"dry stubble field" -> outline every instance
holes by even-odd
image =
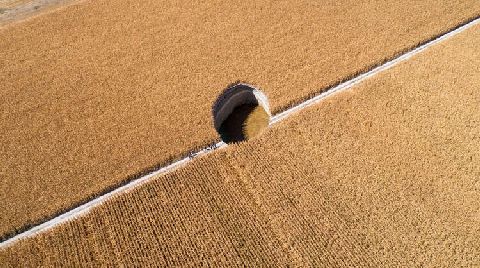
[[[480,112],[480,26],[477,25],[364,82],[348,91],[341,92],[275,125],[259,138],[218,150],[171,173],[157,178],[94,209],[86,215],[1,251],[0,260],[6,264],[27,266],[54,265],[74,266],[87,263],[113,265],[134,263],[143,264],[196,266],[206,262],[216,265],[369,266],[380,267],[389,266],[473,267],[479,264],[480,223],[478,218],[480,205]]]
[[[0,28],[0,60],[1,129],[0,168],[2,179],[0,190],[0,237],[5,238],[114,188],[148,171],[218,139],[212,124],[210,108],[217,95],[230,83],[240,80],[259,86],[269,96],[274,113],[353,75],[454,27],[480,14],[480,3],[475,0],[451,1],[327,1],[320,4],[313,1],[298,1],[294,3],[282,1],[214,1],[204,2],[100,0],[80,3],[18,23]]]

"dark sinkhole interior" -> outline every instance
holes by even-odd
[[[222,124],[220,127],[219,131],[218,131],[223,141],[227,143],[238,142],[242,141],[247,139],[247,135],[244,131],[244,127],[247,123],[247,119],[249,116],[255,109],[259,105],[249,104],[244,104],[235,108],[232,112]]]
[[[262,133],[264,129],[268,127],[270,119],[268,101],[265,95],[257,89],[245,84],[237,84],[226,89],[218,98],[213,107],[213,112],[215,127],[222,140],[227,143],[232,143],[244,141],[257,136]]]

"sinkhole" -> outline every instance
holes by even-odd
[[[214,126],[221,138],[226,143],[230,143],[239,142],[250,139],[259,135],[268,127],[271,115],[268,100],[265,94],[258,89],[250,85],[242,83],[238,83],[228,87],[216,100],[212,108],[214,122]]]

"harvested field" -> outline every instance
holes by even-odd
[[[16,243],[0,252],[1,263],[21,266],[98,264],[111,265],[125,263],[168,265],[199,265],[206,262],[216,265],[281,265],[405,267],[417,266],[474,267],[480,263],[480,223],[478,218],[480,205],[480,112],[480,25],[470,29],[370,79],[349,91],[340,92],[272,127],[262,136],[194,160],[191,164],[111,200],[82,217],[32,238]]]
[[[217,139],[212,123],[210,107],[217,96],[229,83],[241,80],[257,85],[269,96],[274,113],[319,91],[479,15],[480,7],[478,0],[447,1],[327,1],[320,5],[313,1],[288,2],[212,1],[204,2],[101,0],[86,2],[0,29],[1,129],[0,167],[2,179],[0,189],[0,237],[4,238],[117,186],[137,176]]]

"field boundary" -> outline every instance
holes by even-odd
[[[85,0],[31,0],[31,1],[17,5],[12,8],[8,8],[3,10],[3,12],[0,12],[0,28],[4,27],[8,27],[13,24],[20,23],[24,21],[58,9],[64,7],[71,5],[78,4]]]
[[[141,185],[152,179],[153,177],[173,171],[178,168],[187,164],[194,158],[204,155],[216,150],[228,146],[223,142],[218,142],[202,149],[189,154],[189,155],[151,172],[99,196],[83,204],[32,227],[29,229],[7,238],[0,243],[0,248],[5,247],[21,239],[27,238],[46,231],[58,225],[74,219],[88,212],[93,208],[102,204],[114,196],[121,194]],[[389,69],[397,64],[406,60],[428,48],[480,23],[480,17],[476,17],[469,21],[435,37],[424,43],[373,68],[335,86],[325,89],[323,92],[273,116],[271,120],[270,125],[276,124],[291,115],[317,103],[330,96],[341,91],[346,90],[375,75]]]

